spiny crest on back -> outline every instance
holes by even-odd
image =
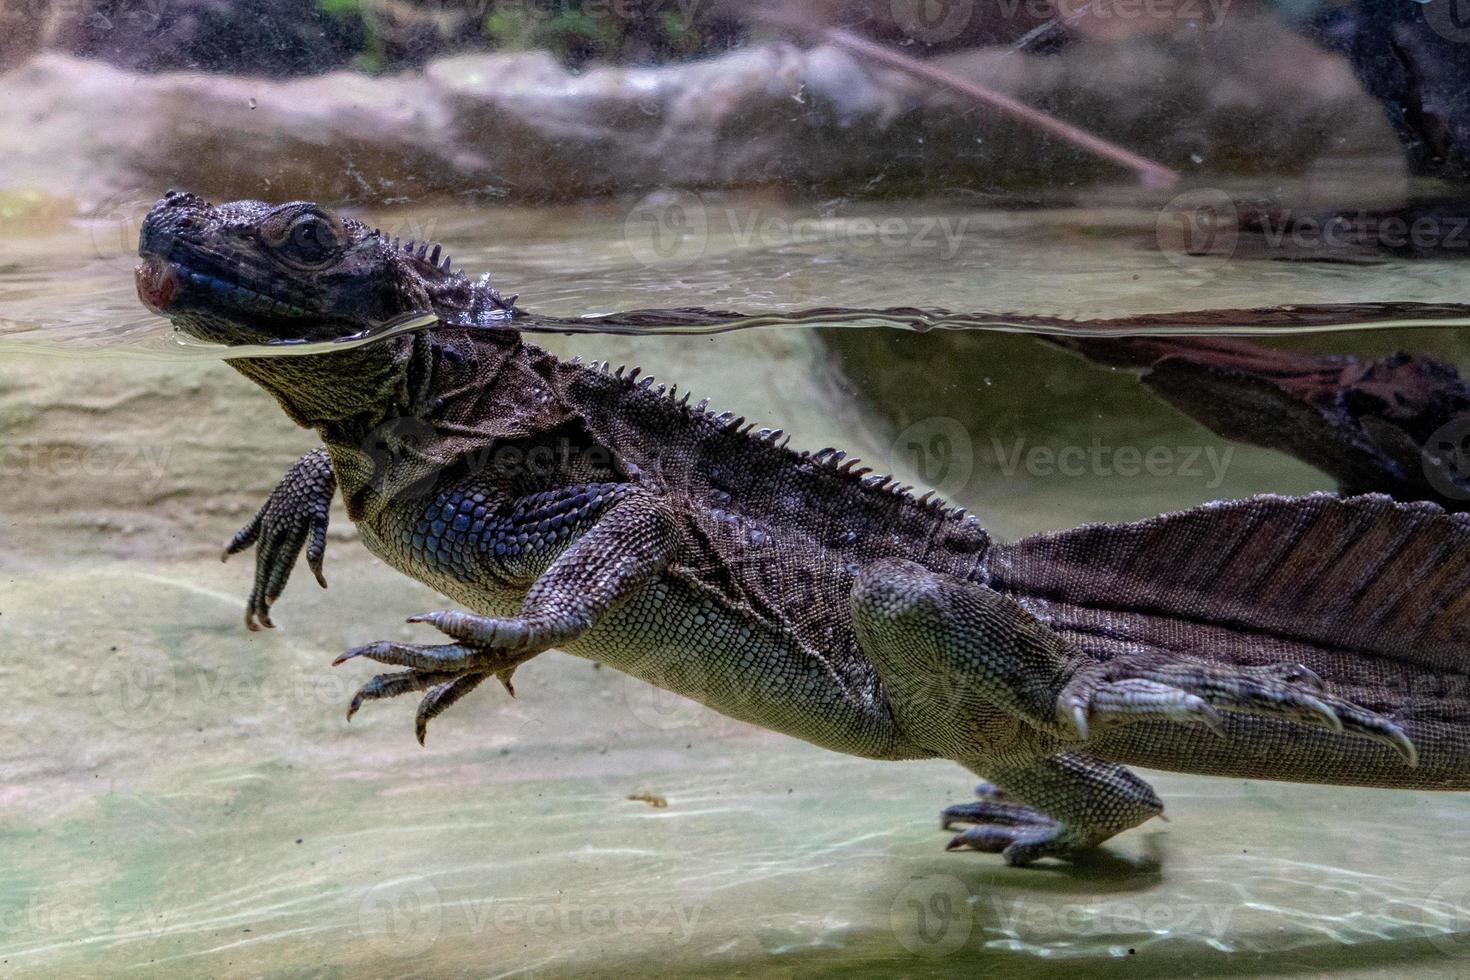
[[[441,259],[442,246],[437,242],[409,240],[405,242],[396,236],[390,240],[379,228],[373,228],[371,234],[390,244],[392,248],[426,264],[439,273],[450,273],[452,268],[452,259],[446,252]],[[454,270],[456,277],[464,278],[463,270]]]
[[[370,233],[387,243],[394,250],[421,264],[420,273],[428,272],[442,276],[452,275],[455,280],[468,282],[464,270],[453,268],[451,258],[438,242],[425,240],[409,240],[405,242],[397,237],[390,239],[375,227]],[[489,275],[485,274],[480,277],[480,285],[492,295],[496,305],[503,309],[512,309],[519,294],[503,295],[489,288]]]
[[[607,360],[584,364],[578,356],[571,363],[593,373],[622,383],[622,392],[653,398],[662,408],[680,413],[687,421],[708,425],[719,431],[743,437],[764,448],[786,454],[790,465],[810,464],[856,484],[866,490],[885,493],[945,520],[963,521],[968,515],[964,508],[950,504],[931,489],[917,497],[912,486],[899,484],[892,476],[876,473],[842,450],[829,447],[812,452],[794,450],[789,447],[790,438],[782,429],[760,427],[731,412],[714,413],[708,409],[709,399],[702,399],[691,406],[689,393],[679,394],[677,386],[655,385],[652,375],[642,375],[642,367],[621,365],[614,369]]]

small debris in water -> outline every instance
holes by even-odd
[[[660,795],[644,792],[629,794],[626,798],[628,801],[643,802],[654,808],[663,808],[667,807],[668,803],[666,798]]]

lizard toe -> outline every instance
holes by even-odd
[[[420,745],[424,745],[428,722],[473,690],[489,676],[487,672],[463,674],[451,680],[436,684],[431,687],[418,706],[415,719],[415,734]]]
[[[453,679],[453,673],[413,670],[377,674],[355,693],[347,710],[347,717],[349,721],[366,701],[389,698],[426,689]]]

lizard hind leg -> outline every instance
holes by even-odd
[[[1404,765],[1415,765],[1417,751],[1394,721],[1329,693],[1318,675],[1296,663],[1243,666],[1206,657],[1142,649],[1103,659],[1047,626],[1011,598],[983,585],[939,573],[905,560],[884,560],[863,569],[852,593],[853,626],[861,648],[876,668],[889,709],[906,739],[929,754],[959,761],[1037,811],[1033,820],[998,819],[1018,815],[994,806],[975,808],[967,815],[982,818],[955,842],[960,846],[1001,851],[1010,863],[1023,864],[1045,856],[1068,856],[1162,812],[1151,788],[1113,761],[1118,727],[1145,739],[1167,738],[1171,726],[1206,727],[1227,738],[1250,734],[1258,719],[1324,730],[1337,739],[1373,739],[1398,752]],[[1181,756],[1171,768],[1190,772],[1191,758]]]
[[[1164,806],[1150,786],[1125,768],[1078,754],[1064,752],[1047,758],[987,761],[984,770],[997,784],[981,784],[978,801],[947,808],[941,816],[944,829],[967,824],[947,845],[948,850],[968,849],[1000,853],[1009,865],[1026,866],[1044,857],[1071,859],[1121,832],[1162,814]]]

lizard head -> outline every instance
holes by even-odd
[[[513,301],[451,269],[438,245],[404,245],[361,222],[307,201],[272,205],[251,199],[213,205],[197,195],[170,191],[150,209],[141,228],[135,281],[140,299],[150,309],[169,318],[177,328],[201,340],[228,345],[323,341],[351,337],[409,314],[430,312],[451,323],[481,322],[487,317],[509,318]]]

